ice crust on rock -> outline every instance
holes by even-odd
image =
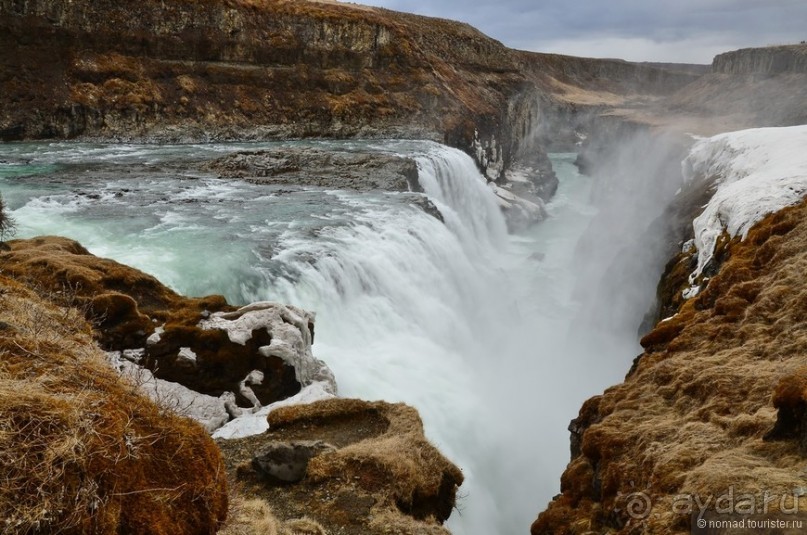
[[[312,353],[314,313],[293,306],[271,302],[256,302],[232,312],[220,312],[212,314],[209,319],[202,320],[198,326],[203,329],[218,329],[226,331],[231,342],[243,345],[252,337],[252,332],[259,329],[266,329],[271,338],[271,343],[258,349],[262,356],[277,356],[295,369],[296,379],[304,387],[318,381],[329,383],[331,391],[335,393],[336,387],[332,371],[320,360],[315,358]]]
[[[203,329],[220,329],[226,331],[230,341],[244,345],[252,336],[252,331],[265,328],[271,339],[270,344],[259,348],[259,353],[265,357],[275,356],[294,367],[297,381],[303,386],[299,394],[253,411],[247,411],[216,431],[214,438],[237,438],[260,433],[269,428],[265,418],[271,410],[283,406],[308,403],[336,396],[336,383],[332,372],[325,363],[314,357],[312,352],[314,313],[293,306],[270,302],[256,302],[232,312],[217,312],[200,322],[199,327]]]
[[[195,420],[202,424],[210,433],[219,428],[227,422],[230,418],[225,408],[224,400],[196,392],[180,384],[156,378],[150,370],[146,369],[131,361],[119,352],[109,352],[108,356],[111,364],[121,375],[129,379],[140,388],[140,390],[159,405]]]
[[[701,214],[693,222],[695,246],[698,252],[698,263],[689,280],[694,283],[712,258],[717,241],[725,230],[732,238],[739,235],[743,240],[752,226],[769,214],[800,202],[807,191],[807,125],[789,127],[759,128],[726,133],[697,141],[681,165],[685,182],[707,181],[714,185],[715,192]]]
[[[269,428],[267,417],[269,413],[278,408],[288,406],[312,403],[316,401],[330,399],[336,397],[335,392],[331,389],[329,384],[323,381],[318,381],[302,388],[299,393],[289,398],[271,404],[251,413],[246,413],[239,417],[232,420],[215,431],[213,438],[234,439],[262,433]]]
[[[277,357],[294,367],[297,381],[302,385],[301,391],[294,396],[261,408],[256,399],[253,409],[241,409],[235,405],[235,393],[225,392],[219,397],[204,395],[179,384],[156,378],[151,371],[138,365],[144,350],[108,353],[109,359],[114,368],[137,384],[144,393],[160,404],[198,421],[217,438],[236,438],[261,433],[268,428],[267,415],[276,408],[336,397],[336,383],[332,372],[325,363],[314,357],[312,351],[314,314],[297,307],[271,302],[257,302],[231,312],[217,312],[199,322],[199,328],[225,330],[231,342],[245,345],[255,330],[265,329],[270,336],[270,344],[257,349],[263,357]],[[196,362],[196,354],[189,348],[181,347],[178,357],[192,367]],[[241,389],[263,379],[263,373],[254,369],[242,382]],[[162,330],[158,329],[152,336],[158,340]]]

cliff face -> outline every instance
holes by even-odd
[[[786,73],[807,73],[807,44],[780,46],[764,48],[751,48],[728,52],[716,56],[713,61],[712,72],[722,74],[757,74],[772,75]]]
[[[791,45],[733,51],[715,57],[711,71],[659,101],[654,108],[617,111],[619,115],[652,125],[668,125],[680,131],[711,135],[721,132],[764,126],[783,126],[804,124],[807,120],[807,45]]]
[[[551,70],[555,88],[552,98],[545,110],[541,133],[543,144],[553,150],[575,150],[581,145],[585,158],[596,159],[596,153],[615,148],[628,136],[640,131],[663,129],[683,134],[693,133],[708,136],[723,132],[763,126],[786,126],[807,123],[807,74],[804,61],[807,44],[733,51],[717,56],[711,66],[644,65],[626,64],[610,60],[588,60],[577,58],[545,61],[556,66]],[[597,79],[587,78],[586,73],[597,73]],[[568,80],[571,74],[571,81],[558,85],[557,81]]]
[[[465,24],[348,4],[311,1],[265,0],[178,0],[129,3],[81,0],[0,0],[0,139],[93,137],[107,139],[156,139],[191,140],[321,136],[412,137],[436,139],[469,152],[491,180],[504,180],[504,171],[521,161],[535,173],[530,195],[545,198],[555,189],[543,147],[546,136],[535,135],[556,103],[568,106],[623,102],[627,94],[665,93],[694,78],[694,74],[608,60],[592,60],[512,51]]]
[[[799,386],[790,400],[783,392],[800,381],[805,345],[800,329],[804,311],[802,271],[807,241],[807,206],[801,205],[770,216],[755,227],[743,243],[736,239],[725,250],[725,262],[704,292],[683,305],[676,316],[660,324],[641,341],[646,350],[623,383],[588,401],[572,425],[572,460],[562,478],[562,492],[532,526],[532,534],[580,533],[611,528],[620,534],[642,529],[648,532],[688,533],[696,496],[712,510],[716,499],[732,491],[735,496],[750,494],[758,506],[764,491],[777,498],[770,508],[771,513],[793,506],[794,493],[803,483],[800,431],[803,425],[803,392]],[[638,496],[648,506],[633,517],[627,502]],[[680,496],[690,496],[689,508],[680,508]],[[782,406],[793,414],[780,415]]]
[[[532,525],[533,534],[602,532],[629,533],[690,533],[691,513],[718,514],[730,501],[731,512],[749,515],[749,510],[786,519],[804,504],[805,399],[803,351],[804,286],[802,278],[807,240],[807,203],[802,201],[805,165],[798,150],[803,144],[803,128],[753,129],[706,139],[692,148],[684,166],[688,180],[674,208],[663,218],[673,231],[688,226],[679,238],[693,238],[667,266],[658,289],[663,319],[641,340],[644,352],[636,359],[624,382],[587,401],[570,425],[572,458],[561,480],[561,493]]]
[[[3,66],[0,130],[4,139],[91,136],[111,138],[159,138],[192,139],[291,136],[407,136],[436,138],[469,151],[477,133],[490,161],[499,165],[510,157],[514,145],[504,124],[510,99],[521,92],[526,82],[511,51],[467,25],[351,5],[305,1],[147,1],[129,5],[117,2],[6,0],[0,3],[0,60]]]

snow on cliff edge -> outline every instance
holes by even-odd
[[[712,257],[718,237],[726,230],[731,237],[739,235],[744,239],[751,227],[766,215],[800,202],[807,191],[807,124],[793,127],[759,128],[727,133],[699,140],[682,163],[685,183],[700,180],[713,182],[716,191],[700,216],[693,221],[698,258],[697,268],[691,276],[691,283],[699,276]]]

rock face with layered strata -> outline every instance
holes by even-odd
[[[748,48],[719,54],[713,59],[712,72],[722,74],[752,74],[773,75],[785,73],[807,73],[807,44],[802,43],[797,45],[773,46],[765,48]]]
[[[622,102],[630,95],[666,93],[695,78],[693,74],[611,60],[594,60],[514,51],[465,24],[344,3],[288,0],[168,1],[148,0],[134,4],[107,0],[1,1],[0,15],[0,139],[73,138],[190,140],[257,139],[292,137],[405,137],[437,140],[468,152],[489,179],[507,183],[506,171],[520,162],[531,171],[531,194],[546,199],[557,185],[544,151],[546,137],[538,136],[550,107],[559,102],[569,106]]]
[[[227,2],[149,1],[129,5],[108,1],[5,1],[0,4],[3,71],[12,75],[0,81],[4,94],[0,125],[3,138],[96,136],[125,138],[146,137],[181,139],[311,136],[400,136],[433,138],[469,148],[477,128],[494,166],[506,163],[517,144],[505,122],[509,100],[523,90],[524,78],[509,50],[469,26],[460,23],[338,3],[236,0]]]
[[[277,149],[234,153],[205,164],[205,169],[215,172],[222,178],[237,178],[260,184],[286,184],[357,190],[422,191],[418,181],[417,163],[411,158],[367,152],[351,152],[328,149],[283,147]]]

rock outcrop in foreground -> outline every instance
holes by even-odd
[[[159,406],[140,394],[136,385],[123,379],[107,364],[106,355],[94,344],[87,321],[77,309],[58,306],[7,275],[0,276],[0,484],[0,531],[5,534],[51,533],[86,534],[216,533],[228,512],[227,479],[219,450],[202,427]]]
[[[752,227],[744,239],[724,233],[717,243],[700,293],[688,299],[679,299],[691,284],[689,277],[698,265],[698,252],[690,247],[670,264],[660,287],[666,310],[677,313],[662,321],[642,339],[643,351],[623,383],[586,402],[572,425],[572,459],[561,480],[561,493],[532,525],[532,534],[565,534],[597,532],[634,533],[690,533],[690,512],[714,511],[733,496],[735,506],[742,496],[744,512],[750,507],[781,515],[806,506],[803,490],[807,481],[804,461],[807,396],[805,372],[807,297],[803,274],[807,263],[807,202],[768,215]]]
[[[333,399],[310,404],[280,408],[268,414],[270,429],[263,434],[235,440],[219,440],[230,472],[245,493],[265,499],[280,519],[296,519],[306,515],[322,525],[328,533],[364,535],[395,533],[417,535],[425,534],[444,535],[449,532],[441,526],[455,507],[457,490],[463,479],[461,471],[446,459],[425,438],[420,418],[413,408],[404,405],[346,399]]]
[[[74,241],[56,237],[9,241],[0,257],[4,274],[0,278],[0,347],[0,459],[4,484],[0,490],[1,532],[12,534],[39,532],[82,533],[221,533],[225,535],[317,534],[448,533],[442,526],[453,510],[463,473],[426,440],[417,410],[403,405],[334,398],[333,375],[311,356],[313,315],[297,308],[273,303],[255,303],[235,310],[217,297],[194,299],[179,296],[138,270],[93,256]],[[242,378],[241,359],[252,359],[253,348],[262,359],[278,358],[299,385],[309,385],[297,395],[267,408],[270,430],[247,438],[213,441],[201,426],[177,412],[199,419],[217,417],[211,406],[225,405],[226,399],[201,395],[212,369],[228,387],[246,397],[245,409],[227,401],[224,421],[242,412],[229,426],[253,428],[252,418],[268,418],[255,407],[282,394],[264,388],[256,374],[270,381],[271,368],[257,368]],[[161,378],[160,367],[146,368],[150,349],[180,335],[181,345],[166,366],[175,383]],[[127,343],[146,344],[142,350],[122,349]],[[212,355],[224,352],[219,368]],[[114,350],[111,358],[97,343]]]
[[[16,240],[9,242],[9,250],[0,254],[4,272],[25,281],[52,295],[62,298],[66,305],[79,306],[96,326],[94,333],[101,347],[109,351],[122,351],[127,356],[155,372],[158,378],[182,384],[197,392],[217,397],[226,392],[239,392],[239,383],[254,369],[264,373],[264,381],[251,387],[262,405],[294,395],[301,389],[293,367],[277,354],[261,355],[260,348],[272,344],[272,334],[259,325],[254,336],[245,334],[243,340],[233,340],[227,329],[205,328],[203,323],[217,313],[233,313],[237,308],[227,304],[223,297],[187,298],[177,294],[149,275],[111,260],[95,257],[75,241],[57,237],[40,237],[29,240]],[[238,397],[242,407],[252,407],[252,401]],[[313,327],[313,318],[308,318],[304,327],[308,329],[309,319]]]

